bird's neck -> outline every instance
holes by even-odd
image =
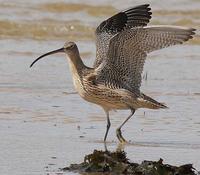
[[[83,86],[83,78],[84,70],[88,69],[89,68],[85,66],[79,54],[77,55],[72,54],[74,55],[72,56],[68,54],[69,57],[71,57],[67,60],[69,60],[69,65],[72,76],[74,86],[77,91],[80,95],[80,96],[84,97],[84,93],[85,93]]]
[[[69,56],[69,63],[70,69],[73,75],[76,74],[74,75],[78,76],[76,75],[81,76],[81,74],[83,70],[83,69],[87,69],[87,68],[84,64],[79,54],[80,53],[75,53],[77,54],[71,54],[67,55]]]

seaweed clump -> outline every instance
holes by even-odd
[[[163,160],[161,159],[157,161],[150,161],[144,160],[141,164],[135,163],[130,162],[127,157],[125,152],[123,151],[109,152],[111,151],[102,151],[94,150],[93,154],[86,155],[83,162],[79,164],[72,164],[68,167],[63,168],[62,170],[65,171],[73,171],[82,173],[86,172],[87,173],[103,173],[117,175],[117,174],[124,175],[196,175],[195,170],[192,165],[193,164],[188,164],[180,166],[174,166],[166,164],[163,164]]]

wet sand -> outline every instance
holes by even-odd
[[[117,10],[131,6],[131,1],[127,1],[126,7],[121,0],[117,2],[109,1],[100,3],[99,12],[93,3],[89,2],[83,5],[65,4],[54,4],[58,8],[52,9],[52,1],[42,1],[34,1],[29,4],[12,1],[8,3],[2,2],[0,6],[1,11],[0,24],[1,49],[0,56],[0,103],[0,174],[31,174],[52,174],[61,173],[58,169],[73,163],[81,162],[85,154],[89,154],[95,149],[104,149],[103,138],[106,127],[106,119],[103,110],[98,106],[85,102],[76,94],[72,84],[71,75],[64,55],[60,54],[52,56],[41,61],[30,70],[29,66],[32,61],[41,54],[54,49],[60,48],[67,39],[76,41],[80,49],[81,54],[86,65],[92,66],[95,55],[95,48],[93,31],[98,23]],[[147,59],[143,73],[147,73],[147,81],[143,81],[142,91],[159,101],[164,101],[170,109],[157,111],[142,109],[138,110],[134,116],[123,129],[124,136],[132,142],[125,147],[128,157],[137,162],[144,160],[158,160],[161,156],[165,163],[177,165],[188,163],[193,163],[195,168],[200,169],[200,120],[199,116],[200,110],[198,106],[200,102],[200,55],[199,36],[195,40],[180,46],[176,46],[151,53]],[[199,9],[200,3],[194,0],[190,1],[184,0],[184,3],[169,1],[165,6],[160,3],[152,3],[153,13],[152,24],[170,24],[194,27],[198,27],[200,23]],[[108,149],[116,150],[118,142],[115,135],[115,130],[130,112],[128,111],[111,112],[111,120],[112,126],[108,138]]]

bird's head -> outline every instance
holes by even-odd
[[[30,66],[31,67],[39,60],[44,57],[50,55],[58,53],[66,53],[70,58],[74,55],[79,54],[79,52],[77,46],[74,42],[66,42],[62,48],[46,53],[42,55],[35,60],[34,60]]]
[[[69,54],[74,51],[75,51],[76,48],[77,50],[77,47],[75,43],[73,42],[66,42],[63,47],[65,53]]]

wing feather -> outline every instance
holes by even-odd
[[[98,81],[107,84],[114,84],[118,83],[115,88],[123,87],[133,92],[138,92],[141,85],[141,76],[147,53],[177,44],[181,44],[186,41],[192,38],[194,34],[195,29],[189,28],[176,27],[168,26],[151,26],[147,27],[140,27],[128,29],[123,31],[116,35],[111,39],[109,45],[109,49],[106,58],[104,61],[103,65],[99,71],[98,77]],[[105,76],[109,74],[109,79]]]
[[[106,58],[109,47],[110,39],[115,35],[127,29],[140,26],[146,26],[150,19],[151,19],[151,15],[152,13],[150,12],[151,8],[149,8],[149,4],[143,4],[145,5],[140,5],[126,10],[118,13],[106,20],[101,23],[97,28],[95,34],[96,32],[96,48],[97,46],[96,55],[96,59],[94,65],[94,67],[98,67],[105,58]]]

